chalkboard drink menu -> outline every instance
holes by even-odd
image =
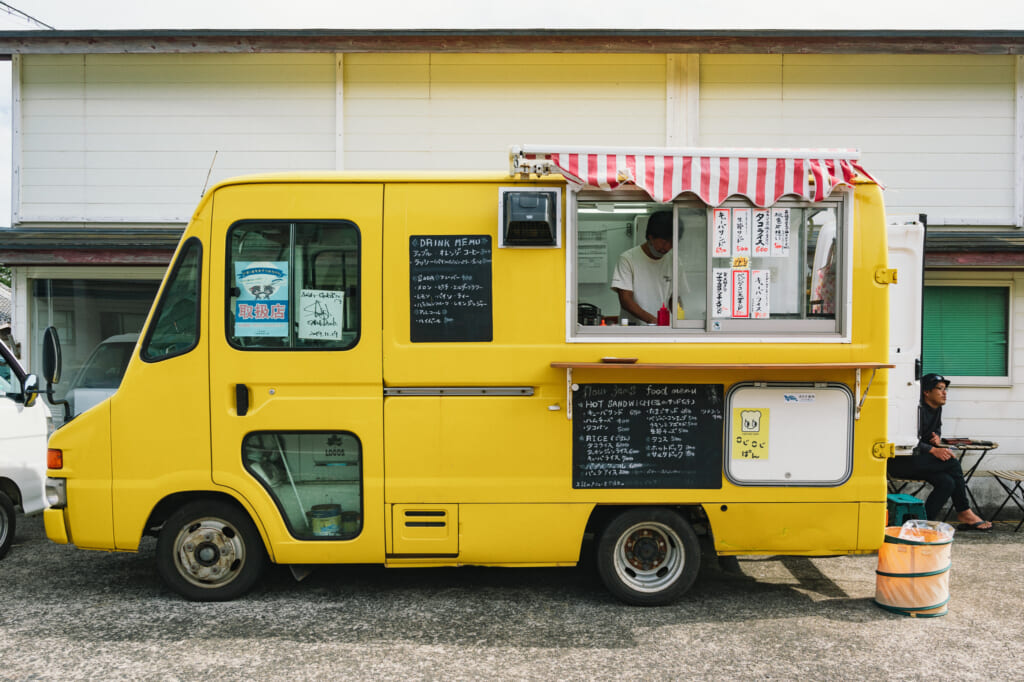
[[[493,340],[492,285],[492,260],[491,237],[487,235],[417,235],[410,237],[410,333],[412,342],[487,342]]]
[[[723,384],[581,384],[573,394],[573,488],[640,488],[719,489],[722,485],[723,422]]]

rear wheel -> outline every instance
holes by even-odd
[[[673,602],[690,588],[697,576],[700,563],[700,550],[697,538],[689,523],[678,513],[670,509],[638,507],[625,511],[610,522],[601,537],[597,552],[598,571],[605,585],[614,596],[628,604],[645,606],[662,605]]]
[[[0,558],[4,558],[13,542],[16,528],[15,512],[13,503],[9,497],[4,493],[0,491]]]
[[[247,592],[260,577],[267,563],[266,553],[255,525],[246,513],[232,504],[220,501],[197,501],[185,505],[168,519],[160,532],[157,545],[157,565],[159,573],[167,585],[178,594],[195,601],[220,601],[233,599]]]

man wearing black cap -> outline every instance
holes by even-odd
[[[888,473],[892,478],[924,480],[934,487],[925,502],[927,517],[936,521],[947,499],[951,497],[962,530],[991,530],[993,524],[982,519],[970,507],[966,492],[966,485],[960,463],[953,451],[941,443],[941,424],[942,406],[946,403],[949,380],[939,374],[927,374],[921,378],[921,398],[918,417],[918,443],[912,455],[892,458],[888,462]]]

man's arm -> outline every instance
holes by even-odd
[[[656,317],[639,306],[634,297],[634,292],[630,290],[620,289],[616,288],[621,308],[637,318],[649,323],[657,323]]]

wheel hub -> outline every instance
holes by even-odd
[[[176,554],[181,574],[191,582],[198,585],[209,586],[228,582],[236,576],[244,559],[244,549],[234,529],[222,522],[212,519],[207,519],[183,530],[178,537]]]
[[[213,544],[204,542],[199,546],[195,552],[195,558],[202,566],[213,566],[218,562],[220,555],[219,549]]]
[[[642,571],[651,571],[664,562],[667,553],[668,545],[663,536],[654,532],[649,527],[632,533],[626,540],[623,549],[627,562],[636,569]]]

